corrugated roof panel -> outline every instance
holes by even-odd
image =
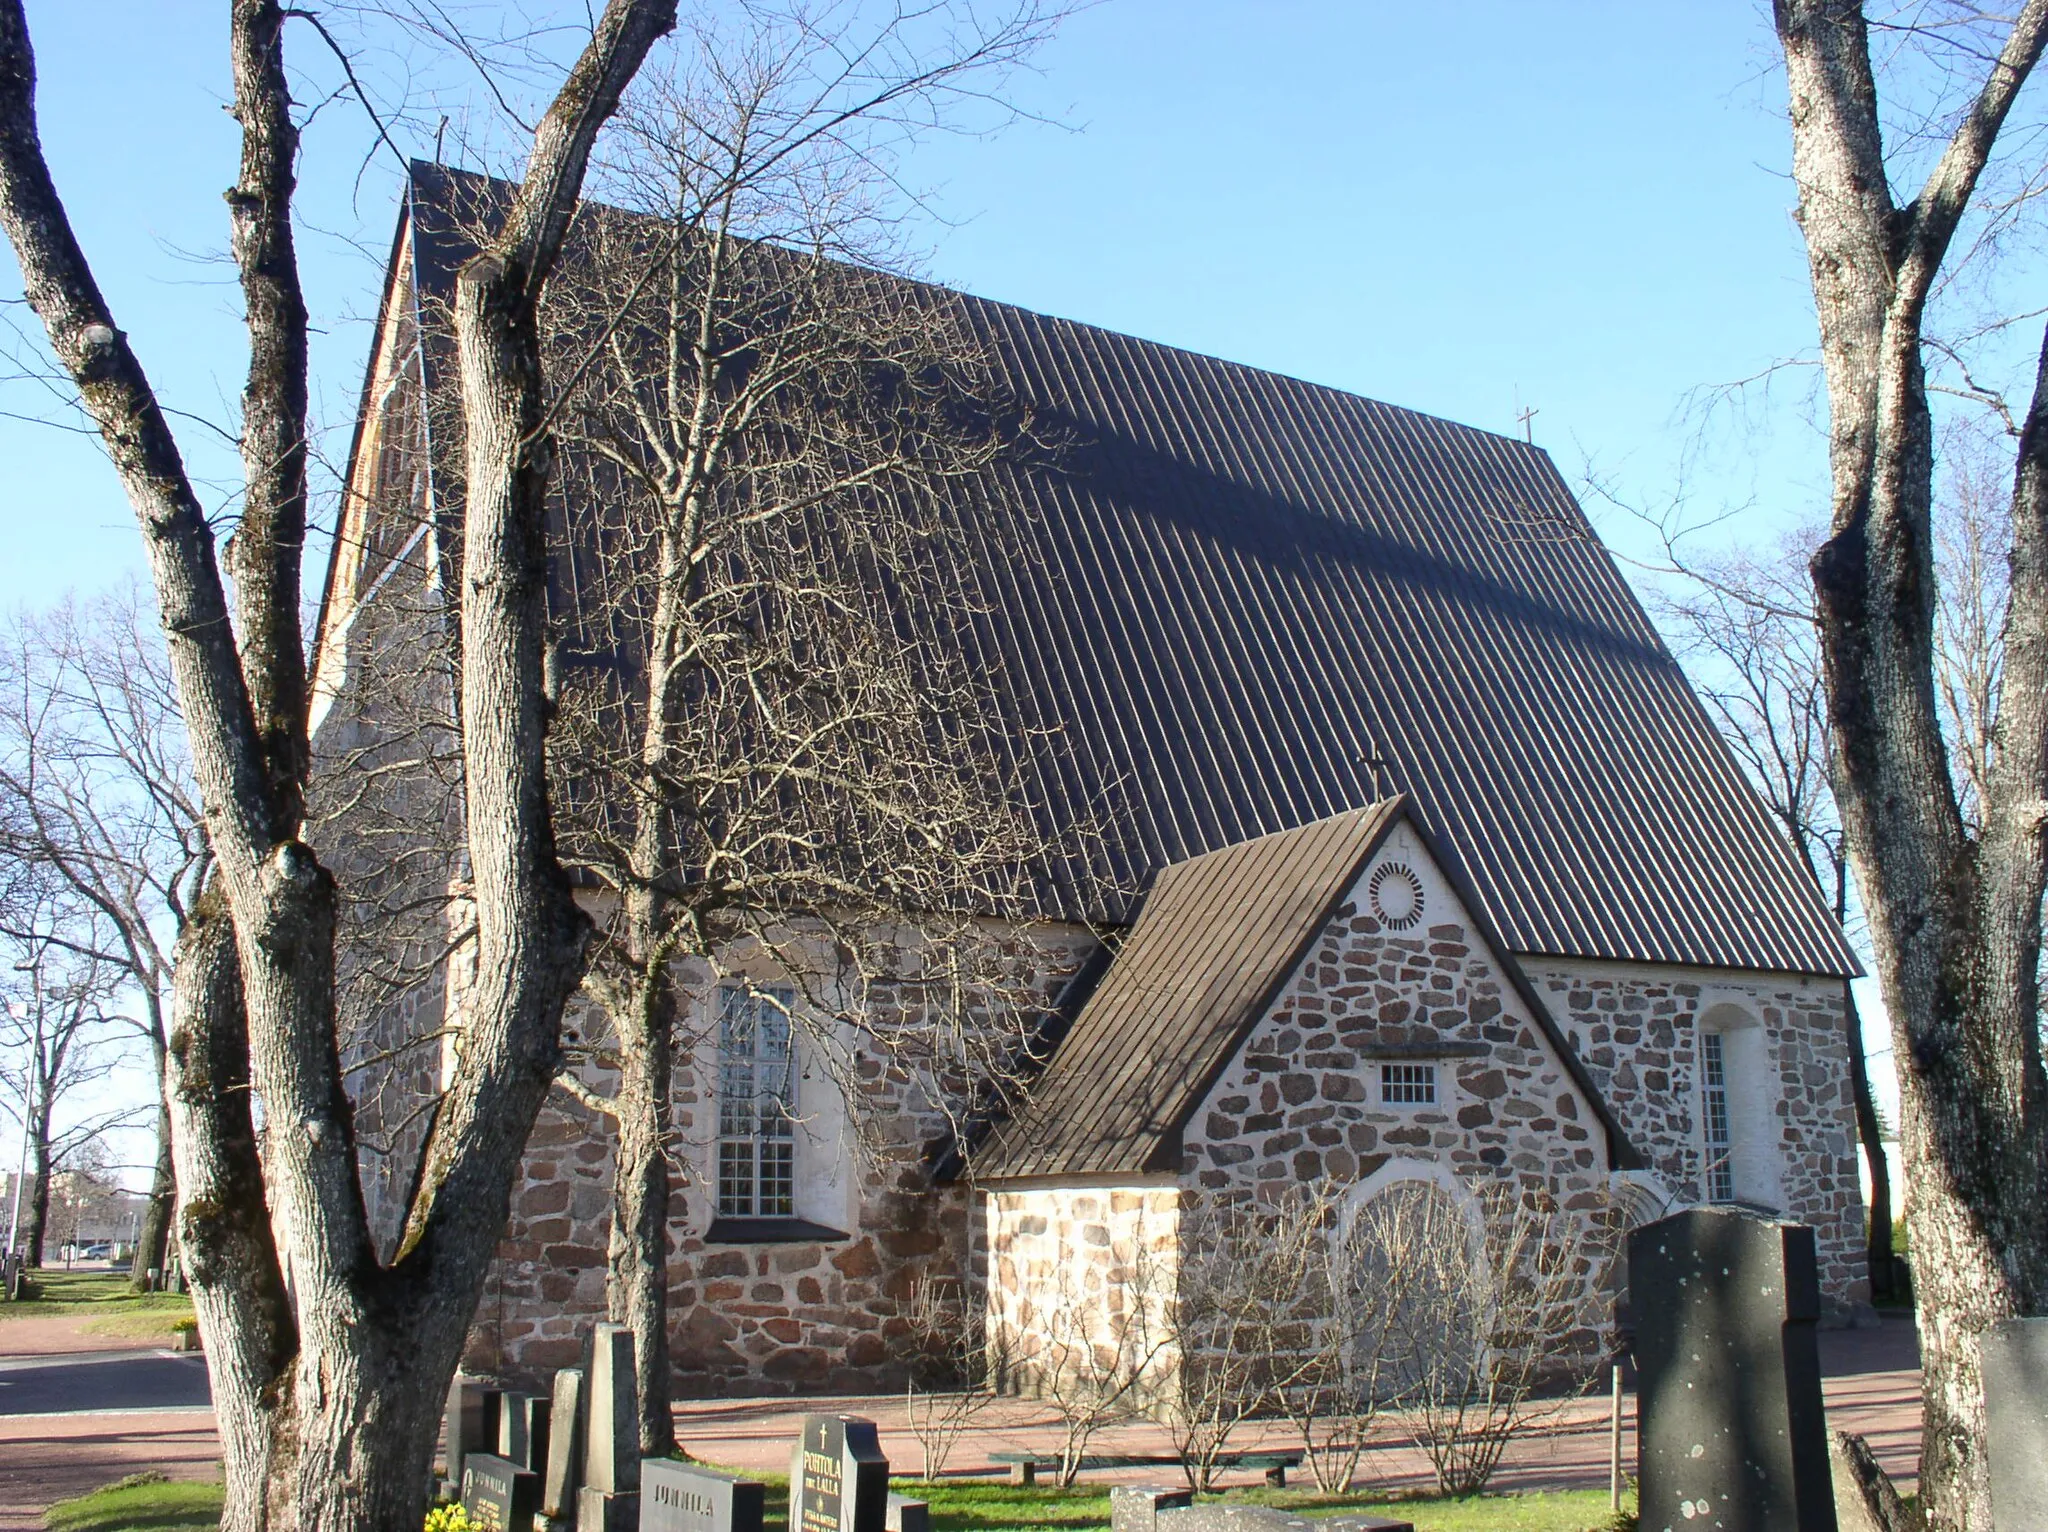
[[[1144,887],[1169,863],[1412,791],[1511,951],[1845,975],[1856,964],[1806,871],[1766,814],[1545,452],[1521,442],[1270,373],[944,291],[905,284],[906,300],[951,306],[987,343],[999,373],[1065,442],[1056,464],[1005,468],[1024,513],[1008,530],[1023,550],[929,576],[976,591],[989,607],[959,637],[968,652],[990,656],[1020,741],[1049,729],[1051,741],[1021,746],[1050,828],[1094,821],[1104,834],[1098,854],[1081,847],[1053,886],[1095,892],[1045,913],[1129,923]],[[423,282],[449,282],[462,245],[441,226],[417,242]],[[411,207],[430,226],[458,177],[418,166]],[[1389,764],[1377,783],[1365,757],[1375,752]]]

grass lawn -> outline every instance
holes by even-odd
[[[170,1481],[158,1474],[138,1474],[88,1495],[57,1504],[48,1511],[45,1522],[51,1532],[208,1532],[218,1524],[222,1495],[220,1484]]]
[[[1375,1500],[1326,1498],[1311,1490],[1246,1489],[1221,1497],[1231,1502],[1273,1505],[1310,1517],[1369,1511],[1410,1519],[1419,1532],[1604,1532],[1612,1526],[1605,1493],[1589,1491],[1479,1497],[1466,1500]],[[1109,1497],[1106,1488],[1015,1487],[978,1481],[943,1481],[933,1486],[899,1478],[893,1486],[899,1494],[930,1501],[933,1526],[946,1532],[983,1532],[1043,1528],[1100,1529],[1109,1526]],[[51,1508],[46,1521],[50,1532],[209,1532],[217,1523],[221,1498],[220,1485],[162,1480],[161,1476],[142,1475]],[[767,1487],[765,1523],[782,1527],[787,1521],[787,1483],[763,1474]]]
[[[1607,1532],[1614,1524],[1605,1490],[1484,1496],[1463,1500],[1421,1499],[1399,1500],[1324,1496],[1313,1489],[1246,1488],[1215,1497],[1229,1503],[1272,1505],[1310,1518],[1371,1512],[1411,1520],[1418,1532]],[[944,1532],[1002,1532],[1006,1529],[1054,1528],[1101,1529],[1110,1525],[1110,1499],[1107,1487],[1077,1486],[1069,1491],[1046,1485],[1018,1487],[984,1481],[943,1480],[933,1485],[899,1477],[891,1484],[896,1493],[930,1503],[933,1527]],[[787,1523],[787,1481],[762,1474],[767,1487],[765,1520],[770,1527]],[[1178,1482],[1170,1470],[1162,1474],[1160,1483]]]
[[[11,1318],[73,1318],[101,1325],[119,1325],[105,1333],[137,1336],[167,1333],[173,1321],[193,1313],[189,1295],[165,1293],[137,1294],[130,1291],[126,1272],[68,1271],[61,1268],[48,1268],[29,1274],[42,1296],[26,1301],[0,1301],[0,1324]]]

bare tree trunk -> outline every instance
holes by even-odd
[[[146,1289],[150,1271],[164,1271],[175,1202],[175,1173],[169,1109],[160,1102],[157,1117],[157,1152],[147,1204],[141,1216],[131,1267],[131,1288],[138,1292]]]
[[[180,1187],[180,1243],[208,1363],[216,1422],[222,1445],[225,1489],[221,1532],[255,1532],[291,1524],[289,1434],[278,1429],[290,1410],[291,1366],[298,1348],[297,1329],[274,1242],[251,1106],[248,1039],[231,921],[217,890],[204,894],[181,935],[176,960],[165,1094]]]
[[[231,622],[210,528],[139,360],[113,321],[52,182],[34,119],[34,61],[20,0],[0,0],[0,219],[20,261],[28,300],[98,430],[142,524],[201,791],[222,905],[195,924],[181,964],[172,1108],[185,1244],[222,1415],[232,1529],[400,1532],[420,1525],[444,1393],[486,1276],[526,1139],[558,1063],[560,1010],[580,976],[585,925],[555,854],[544,765],[545,496],[550,450],[543,414],[536,314],[598,132],[654,42],[675,25],[674,0],[612,0],[536,133],[527,175],[498,241],[459,276],[456,323],[468,436],[462,587],[464,781],[477,932],[456,1067],[431,1125],[399,1252],[380,1267],[365,1214],[336,1032],[334,883],[301,839],[306,691],[297,613],[304,518],[304,320],[289,232],[295,141],[280,37],[286,14],[273,0],[235,0],[230,27],[243,171],[230,200],[252,346],[244,425],[246,490],[234,554],[239,624]],[[243,1117],[252,1092],[264,1101],[262,1155]]]
[[[1915,1268],[1924,1381],[1922,1491],[1934,1528],[1990,1527],[1978,1341],[1985,1328],[2012,1315],[2040,1312],[2048,1293],[2048,1091],[2037,1037],[2044,779],[2048,779],[2048,350],[2019,449],[2001,745],[1977,841],[1967,834],[1947,759],[1934,691],[1932,436],[1920,330],[1928,295],[2012,102],[2048,40],[2048,2],[2030,0],[1919,197],[1901,208],[1890,197],[1865,20],[1853,0],[1775,0],[1776,21],[1786,60],[1802,230],[1808,247],[1829,395],[1833,533],[1813,562],[1844,831],[1867,910],[1900,1073],[1904,1167],[1913,1184]]]
[[[45,1263],[45,1246],[48,1229],[52,1166],[48,1140],[47,1114],[31,1144],[27,1220],[23,1231],[24,1259],[27,1266],[40,1269]]]
[[[154,1077],[157,1082],[157,1151],[148,1203],[139,1226],[131,1267],[131,1288],[138,1292],[146,1289],[150,1271],[164,1271],[176,1195],[172,1120],[168,1094],[171,1087],[168,1042],[162,1020],[161,1001],[153,991],[145,994],[149,1017],[146,1034],[151,1048]]]
[[[667,1145],[672,1074],[672,1037],[665,1006],[657,995],[643,992],[616,1017],[622,1078],[616,1103],[617,1140],[607,1293],[610,1318],[633,1329],[640,1408],[639,1432],[642,1455],[667,1455],[677,1450],[672,1411],[672,1377],[667,1333],[668,1217],[671,1187]],[[648,991],[655,981],[643,980]]]

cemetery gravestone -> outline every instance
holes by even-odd
[[[892,1493],[887,1496],[885,1519],[885,1532],[930,1532],[929,1503]]]
[[[640,1532],[762,1532],[766,1488],[762,1484],[694,1465],[666,1459],[647,1459],[641,1463]]]
[[[862,1418],[812,1415],[804,1418],[802,1435],[792,1464],[789,1532],[885,1532],[888,1497],[888,1463],[880,1449],[875,1424]]]
[[[1837,1532],[1816,1342],[1819,1296],[1813,1230],[1730,1206],[1688,1210],[1635,1230],[1630,1241],[1630,1295],[1636,1326],[1634,1352],[1639,1371],[1639,1499],[1641,1526]]]
[[[2048,1318],[2017,1318],[1994,1325],[1981,1339],[1981,1362],[1986,1414],[1986,1448],[1994,1525],[2000,1529],[2048,1526]]]
[[[1278,1509],[1248,1505],[1194,1504],[1187,1489],[1146,1486],[1115,1486],[1111,1492],[1112,1532],[1413,1532],[1412,1522],[1374,1516],[1349,1516],[1313,1520]]]
[[[581,1486],[577,1493],[577,1532],[633,1532],[637,1522],[640,1459],[638,1449],[638,1401],[631,1331],[623,1325],[604,1323],[594,1327],[589,1340],[583,1381],[585,1433]]]
[[[539,1500],[539,1477],[503,1457],[481,1452],[467,1453],[463,1462],[460,1500],[471,1524],[482,1532],[528,1532]]]
[[[444,1419],[446,1487],[443,1494],[450,1498],[458,1497],[463,1481],[464,1461],[468,1454],[489,1452],[497,1445],[499,1391],[473,1377],[458,1374],[451,1382]]]
[[[573,1517],[580,1480],[580,1451],[585,1431],[582,1383],[585,1375],[580,1368],[558,1370],[553,1379],[549,1438],[545,1460],[540,1516],[565,1528]]]
[[[509,1391],[500,1401],[496,1453],[530,1471],[539,1472],[545,1470],[550,1432],[550,1402],[547,1398]]]

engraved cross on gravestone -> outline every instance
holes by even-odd
[[[789,1532],[884,1532],[888,1499],[888,1463],[881,1451],[874,1422],[860,1418],[813,1415],[804,1417],[802,1433],[792,1459]]]

